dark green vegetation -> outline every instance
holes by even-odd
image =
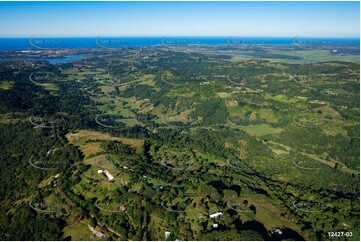
[[[359,64],[336,61],[296,64],[258,59],[237,60],[230,54],[215,55],[202,51],[187,52],[160,48],[132,48],[117,50],[75,50],[89,58],[70,64],[52,65],[46,62],[6,61],[0,63],[0,152],[2,185],[0,191],[0,218],[1,240],[25,240],[98,239],[92,232],[93,228],[104,233],[107,240],[164,240],[166,231],[170,232],[169,240],[268,240],[273,239],[304,240],[359,240],[359,124]],[[352,232],[352,237],[329,237],[328,232]],[[97,170],[106,170],[115,178],[111,181]],[[224,215],[211,219],[209,215],[221,211]],[[278,228],[283,235],[277,235]]]

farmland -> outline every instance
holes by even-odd
[[[0,137],[3,142],[1,158],[8,169],[2,171],[3,186],[0,206],[7,212],[1,215],[1,225],[10,220],[14,225],[3,229],[24,237],[12,226],[24,226],[23,221],[41,225],[49,231],[47,239],[96,240],[275,240],[330,240],[327,231],[352,231],[354,236],[346,240],[359,240],[359,66],[359,55],[335,55],[333,49],[302,50],[281,46],[258,47],[253,50],[231,50],[213,45],[208,47],[176,48],[169,49],[163,46],[109,50],[74,49],[72,54],[80,54],[87,57],[75,62],[55,65],[45,61],[0,62]],[[219,211],[222,215],[210,217]],[[98,231],[105,236],[96,237]],[[165,239],[166,231],[172,234]]]

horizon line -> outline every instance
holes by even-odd
[[[48,35],[50,36],[45,35],[41,36],[42,35],[11,36],[12,35],[6,36],[7,35],[1,36],[0,34],[0,38],[56,38],[98,38],[117,37],[121,38],[142,37],[166,38],[177,37],[185,37],[190,38],[188,37],[199,38],[243,38],[296,38],[356,38],[360,39],[360,36],[296,36],[292,35],[288,36],[264,36],[230,35],[201,35],[197,36],[193,35],[83,35],[79,36],[75,35]]]

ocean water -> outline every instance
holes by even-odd
[[[303,46],[333,44],[337,45],[344,44],[360,45],[360,38],[311,38],[279,37],[101,37],[97,38],[93,37],[51,37],[47,38],[43,37],[40,38],[0,38],[0,50],[4,50],[51,49],[74,48],[110,48],[131,47],[154,46],[159,46],[161,45],[170,47],[175,46],[189,46],[196,45],[200,46],[205,45],[230,45],[234,46],[241,45],[267,45],[278,44],[289,45],[293,44]]]

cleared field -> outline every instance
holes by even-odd
[[[341,61],[354,62],[359,64],[360,62],[360,56],[354,55],[345,56],[341,55],[330,55],[329,51],[327,50],[295,50],[293,51],[274,51],[271,53],[276,54],[280,54],[293,56],[298,57],[302,57],[304,60],[301,60],[298,60],[298,63],[304,63],[306,59],[307,60],[312,61],[319,61],[323,62],[332,61]],[[281,61],[288,62],[293,61],[297,64],[297,60],[280,59],[276,59]],[[276,60],[272,58],[268,58],[267,60],[274,61],[272,60]]]
[[[3,124],[7,124],[21,122],[26,122],[29,120],[24,120],[24,118],[16,114],[19,114],[17,113],[3,113],[5,114],[0,114],[0,123]]]
[[[335,168],[336,164],[340,164],[341,165],[341,169],[344,173],[345,172],[352,174],[358,174],[361,172],[348,168],[347,166],[332,159],[330,160],[332,161],[328,161],[324,159],[322,159],[316,155],[315,154],[311,154],[302,152],[301,154],[305,155],[314,160],[329,166],[332,168]]]
[[[194,109],[190,109],[180,113],[177,115],[168,116],[168,119],[171,121],[179,121],[186,122],[190,120],[189,115],[190,117],[190,115]]]
[[[65,227],[63,231],[64,233],[63,237],[66,238],[70,237],[69,240],[80,241],[85,241],[94,240],[98,241],[105,240],[107,239],[100,239],[95,236],[90,230],[86,224],[90,221],[82,221],[72,226],[69,226]]]
[[[155,85],[154,79],[155,75],[151,74],[146,74],[141,77],[136,80],[140,82],[141,82],[141,83],[146,85],[153,86]]]
[[[144,141],[140,139],[134,139],[114,137],[108,134],[94,131],[86,130],[79,130],[72,133],[67,133],[66,137],[70,143],[79,147],[86,157],[95,153],[103,151],[100,146],[100,142],[89,142],[89,140],[105,140],[118,141],[126,145],[128,145],[137,151],[138,153],[141,146],[143,145]]]
[[[41,188],[46,187],[44,186],[50,185],[52,181],[54,181],[55,178],[52,176],[48,177],[50,178],[45,179],[38,184],[38,187]]]
[[[291,98],[285,95],[280,95],[272,96],[268,94],[266,94],[263,96],[267,99],[269,99],[284,103],[295,103],[300,101],[299,99],[295,98]]]
[[[262,109],[258,112],[259,114],[261,119],[263,118],[267,120],[269,122],[273,123],[277,123],[278,121],[278,119],[273,111],[269,109]]]
[[[230,116],[239,116],[243,117],[246,112],[248,111],[252,112],[253,110],[252,108],[245,106],[227,106],[227,109],[230,114]]]
[[[299,227],[293,222],[281,216],[282,211],[274,204],[271,203],[267,201],[269,199],[264,198],[264,196],[257,195],[253,195],[249,194],[246,198],[250,204],[254,204],[256,206],[257,212],[255,217],[257,221],[261,221],[267,229],[271,229],[275,227],[280,227],[284,226],[292,229],[298,232],[298,233],[302,233]]]
[[[110,86],[99,86],[99,87],[102,91],[103,92],[107,94],[113,91],[114,91],[114,87]]]
[[[10,81],[2,81],[4,82],[0,82],[0,89],[7,90],[11,88],[13,86],[14,82]]]

